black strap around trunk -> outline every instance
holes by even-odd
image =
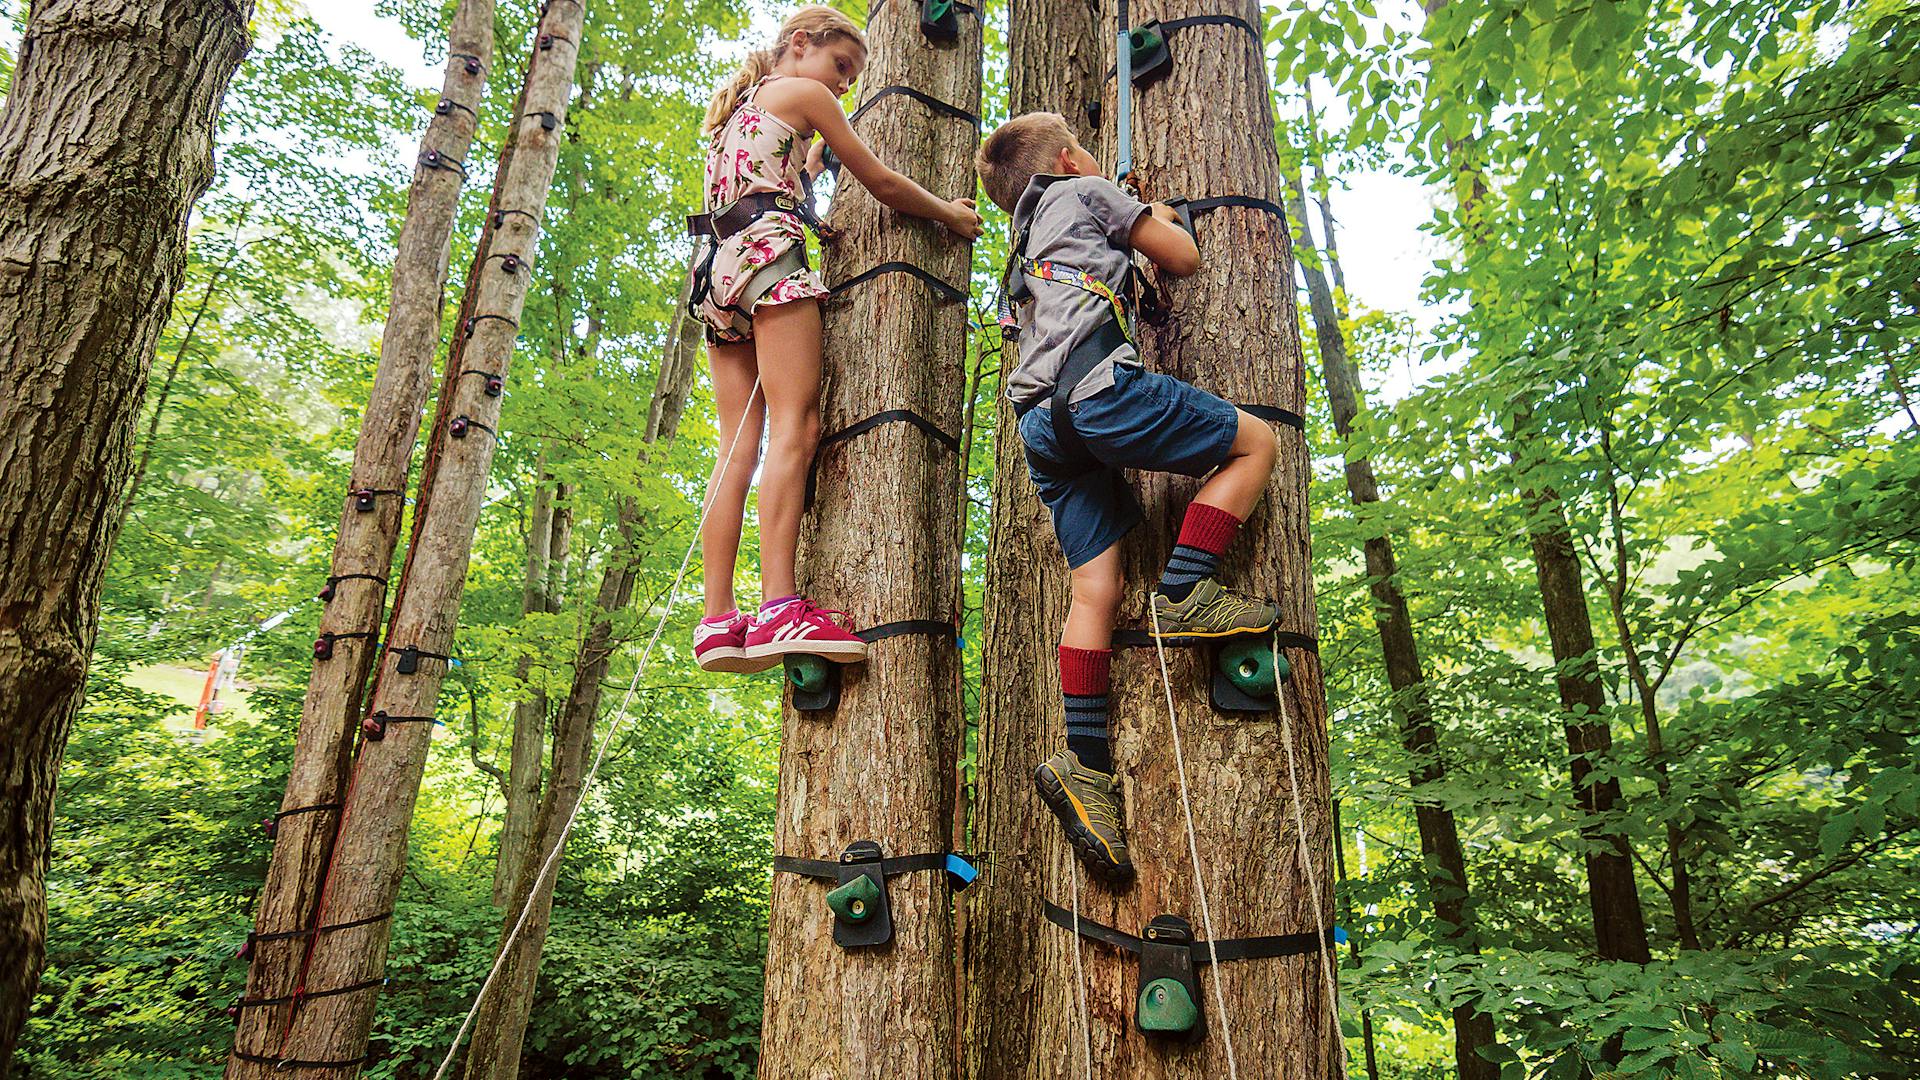
[[[838,883],[840,870],[845,866],[878,867],[882,875],[888,877],[906,873],[947,869],[948,852],[931,852],[921,854],[883,858],[877,862],[853,863],[842,863],[835,860],[818,860],[779,855],[773,856],[773,870]]]
[[[1306,933],[1227,939],[1212,942],[1196,941],[1188,945],[1194,964],[1303,955],[1334,947],[1338,930],[1330,928],[1320,934]],[[1055,925],[1088,938],[1138,954],[1143,946],[1140,937],[1080,916],[1076,922],[1073,912],[1048,901],[1045,905],[1045,917]]]
[[[874,414],[821,438],[816,446],[815,457],[809,468],[804,497],[804,505],[811,509],[817,492],[817,471],[820,454],[832,445],[854,438],[888,423],[903,422],[911,424],[948,450],[957,454],[961,448],[959,439],[941,428],[928,418],[910,409],[891,409]]]
[[[915,88],[903,85],[890,85],[881,88],[859,106],[849,118],[849,124],[855,123],[881,100],[891,95],[903,95],[920,102],[937,113],[965,121],[977,129],[981,126],[978,116]]]
[[[895,637],[914,635],[923,635],[943,638],[949,641],[958,641],[957,627],[951,622],[928,619],[909,619],[894,621],[855,631],[856,636],[868,643]]]
[[[935,293],[943,302],[952,303],[965,302],[968,293],[944,281],[929,271],[914,264],[902,261],[889,261],[877,265],[829,289],[827,299],[832,300],[855,287],[888,273],[906,273],[920,281]]]

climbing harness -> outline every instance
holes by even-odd
[[[868,840],[854,841],[835,862],[776,855],[772,861],[772,870],[835,883],[824,899],[834,918],[833,939],[844,949],[885,944],[893,937],[893,924],[887,897],[886,878],[914,872],[944,871],[952,891],[961,892],[978,877],[978,869],[962,854],[947,851],[886,858],[880,843]]]
[[[706,213],[692,215],[687,218],[688,235],[707,238],[705,256],[695,265],[687,309],[692,314],[713,292],[713,267],[722,245],[763,217],[775,214],[789,214],[797,217],[822,240],[830,240],[834,234],[817,216],[809,202],[782,191],[751,193]],[[804,244],[794,244],[771,262],[757,270],[746,291],[725,309],[749,317],[757,301],[777,283],[792,273],[809,268]]]

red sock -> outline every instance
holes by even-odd
[[[1111,650],[1087,650],[1061,645],[1058,650],[1062,690],[1065,695],[1092,696],[1107,695],[1110,687]]]
[[[1213,506],[1196,502],[1190,504],[1184,517],[1177,544],[1197,549],[1216,556],[1223,554],[1232,542],[1242,521],[1231,514]]]

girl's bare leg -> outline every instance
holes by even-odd
[[[756,345],[752,341],[708,347],[715,396],[719,443],[714,471],[709,480],[708,497],[712,502],[701,531],[705,615],[712,618],[735,608],[734,575],[744,522],[745,504],[757,463],[765,417],[765,396],[753,390],[757,376]]]
[[[767,599],[798,593],[795,568],[798,531],[804,508],[805,485],[820,433],[821,319],[818,301],[805,299],[757,308],[754,320],[754,334],[769,427],[767,449],[759,502],[762,588]]]

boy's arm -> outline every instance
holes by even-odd
[[[1200,262],[1197,246],[1193,237],[1179,225],[1177,213],[1165,203],[1150,204],[1151,214],[1142,214],[1134,224],[1129,235],[1129,245],[1166,273],[1178,277],[1190,276],[1198,270]]]

